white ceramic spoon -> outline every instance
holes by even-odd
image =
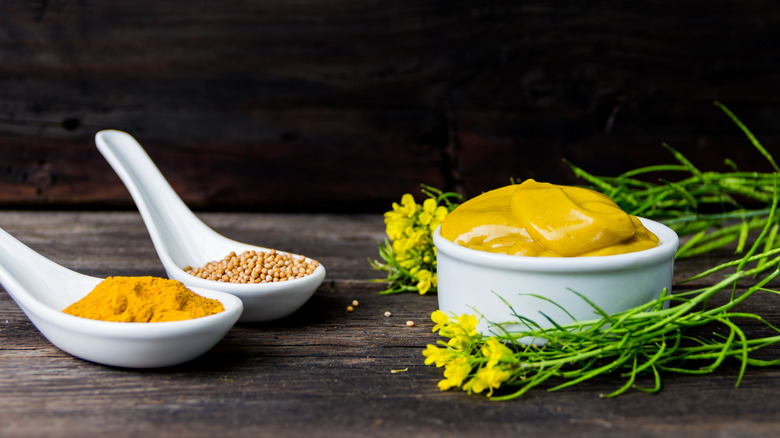
[[[109,322],[82,318],[63,313],[63,309],[87,295],[102,279],[88,276],[72,271],[40,255],[0,228],[0,282],[7,292],[42,334],[53,344],[69,354],[90,361],[107,365],[134,368],[150,368],[176,365],[198,357],[213,347],[237,321],[242,311],[242,301],[231,295],[211,290],[191,288],[198,294],[208,298],[218,299],[226,310],[222,312],[201,318],[179,321],[148,323]]]
[[[190,275],[182,269],[187,266],[200,267],[211,261],[220,260],[232,251],[238,254],[246,250],[265,251],[269,249],[231,240],[213,231],[193,214],[175,192],[137,141],[127,133],[114,130],[106,130],[96,133],[96,146],[124,183],[134,200],[147,228],[162,264],[169,277],[180,281],[188,286],[215,289],[238,296],[243,302],[244,308],[240,321],[245,322],[269,321],[287,316],[301,307],[313,294],[322,282],[326,272],[321,263],[312,274],[285,282],[240,284],[211,281]]]

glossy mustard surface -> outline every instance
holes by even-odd
[[[542,183],[529,179],[520,184],[507,186],[487,192],[462,204],[447,216],[441,226],[441,236],[462,246],[477,250],[514,255],[542,257],[567,257],[612,255],[639,251],[658,246],[659,239],[643,226],[637,218],[624,212],[608,197],[591,189]]]

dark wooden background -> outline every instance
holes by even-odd
[[[719,169],[727,156],[748,170],[767,168],[736,127],[712,103],[718,99],[738,114],[770,151],[780,156],[780,56],[780,3],[769,0],[665,1],[367,1],[109,1],[0,0],[0,208],[133,208],[128,193],[94,147],[94,133],[109,128],[129,131],[141,142],[180,195],[194,208],[218,210],[380,212],[405,192],[419,193],[420,182],[470,195],[508,183],[511,177],[566,183],[577,182],[560,160],[565,157],[596,174],[614,174],[640,165],[671,162],[661,142],[677,147],[703,169]]]

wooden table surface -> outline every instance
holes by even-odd
[[[321,261],[329,271],[325,282],[305,306],[290,317],[275,322],[237,325],[209,353],[181,366],[155,370],[119,369],[86,362],[62,352],[44,339],[5,292],[0,292],[0,437],[55,436],[102,437],[145,436],[166,437],[237,436],[509,436],[647,436],[728,437],[780,435],[780,369],[749,369],[740,387],[735,387],[737,368],[732,362],[711,375],[697,377],[665,375],[663,391],[655,396],[633,391],[615,399],[601,399],[598,395],[616,389],[623,381],[606,377],[555,393],[537,389],[520,399],[500,403],[459,391],[441,392],[436,385],[442,370],[423,364],[423,347],[438,340],[428,316],[437,308],[436,296],[403,295],[385,296],[376,294],[383,286],[371,280],[381,276],[370,268],[366,260],[377,257],[376,243],[384,238],[381,215],[302,215],[199,213],[210,226],[231,238],[309,255]],[[114,275],[165,275],[138,212],[61,212],[5,211],[0,212],[0,226],[41,254],[76,271],[99,277]],[[778,301],[760,296],[750,305],[778,323]],[[678,262],[677,279],[713,262],[709,258]],[[353,299],[360,303],[353,313],[345,310]]]

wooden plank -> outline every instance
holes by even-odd
[[[615,375],[554,393],[538,389],[517,401],[498,403],[456,391],[440,392],[436,386],[443,370],[424,365],[421,350],[438,339],[428,318],[437,305],[435,296],[401,295],[383,296],[365,259],[376,256],[376,243],[384,234],[380,215],[307,215],[203,213],[203,220],[229,237],[301,252],[321,260],[328,270],[326,282],[301,310],[281,321],[238,325],[212,350],[188,364],[161,370],[126,370],[92,364],[71,357],[47,343],[5,293],[0,291],[0,433],[3,437],[56,436],[246,436],[466,436],[477,434],[605,437],[640,436],[773,436],[780,427],[780,402],[775,395],[780,379],[777,368],[749,369],[739,389],[734,387],[738,368],[731,362],[712,376],[664,376],[664,390],[655,396],[633,391],[616,399],[600,399],[598,395],[615,389],[622,381]],[[49,212],[1,211],[0,226],[52,260],[89,275],[164,275],[139,215],[134,212]],[[778,319],[778,297],[760,296],[745,310],[760,311],[772,321]],[[709,267],[710,259],[681,260],[681,273]],[[351,314],[345,308],[354,298],[360,303]],[[780,350],[773,346],[767,354],[777,356]],[[415,320],[415,327],[406,327],[406,320]]]
[[[774,77],[780,62],[765,45],[780,38],[780,7],[766,0],[724,1],[707,11],[698,4],[599,2],[551,5],[547,2],[398,2],[378,4],[352,1],[253,2],[234,0],[184,9],[178,2],[144,0],[124,5],[95,0],[80,3],[5,1],[0,22],[0,205],[34,207],[132,207],[129,197],[93,148],[93,133],[106,128],[124,129],[139,138],[187,202],[199,208],[262,211],[379,211],[404,192],[418,192],[420,182],[472,195],[506,183],[510,177],[572,182],[572,176],[561,163],[563,156],[596,173],[613,174],[637,166],[666,161],[660,142],[668,142],[710,169],[728,156],[750,170],[763,163],[746,145],[744,138],[711,104],[714,99],[728,104],[776,154],[780,87]]]

